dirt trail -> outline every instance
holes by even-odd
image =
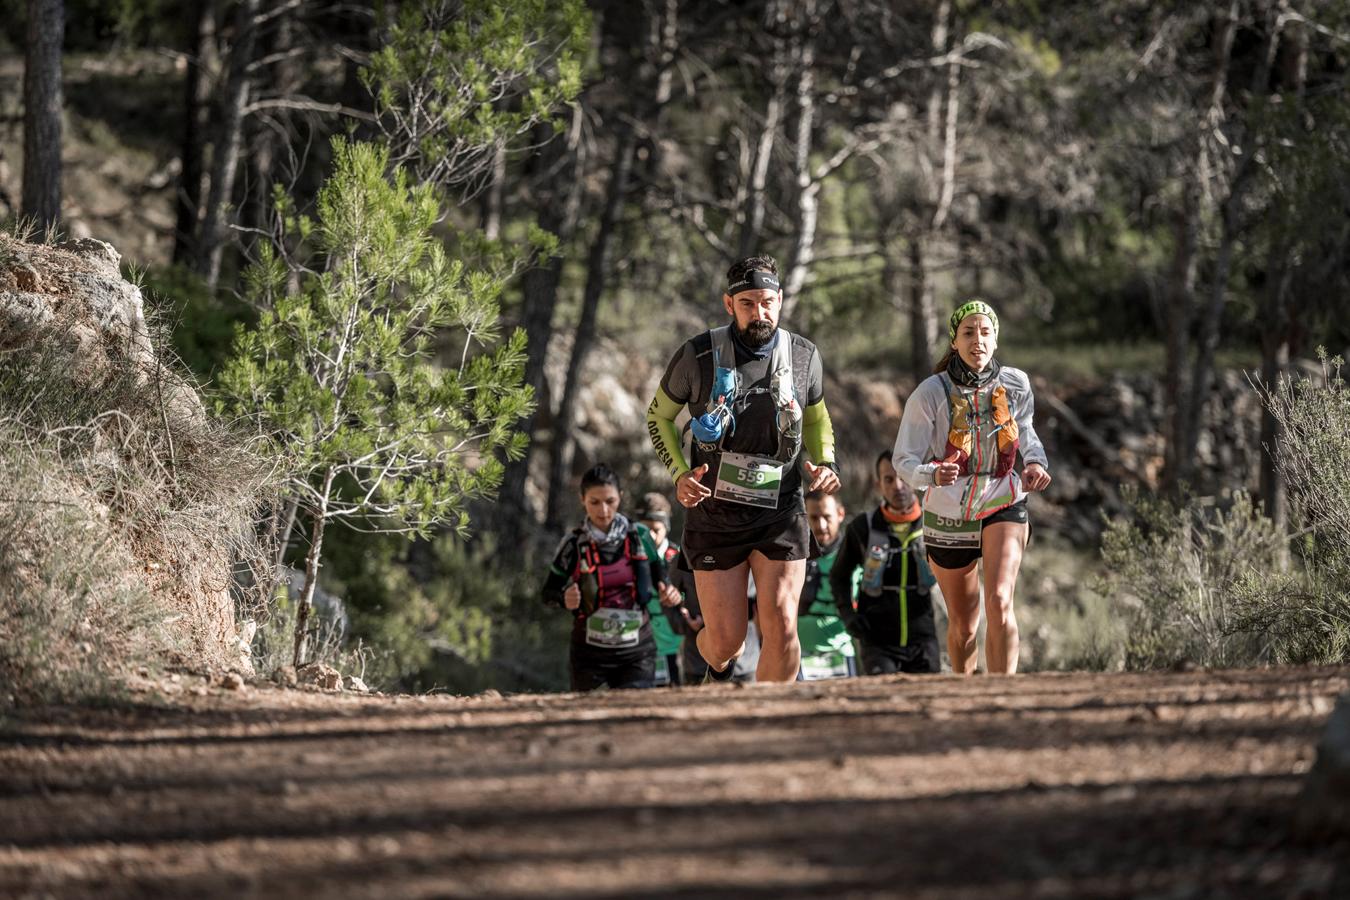
[[[191,698],[178,708],[125,711],[47,711],[0,734],[0,896],[568,897],[727,896],[1207,896],[1350,897],[1350,837],[1312,833],[1293,824],[1300,786],[1335,696],[1350,687],[1350,669],[1287,669],[1183,674],[859,679],[825,684],[496,698],[334,696],[260,688]]]

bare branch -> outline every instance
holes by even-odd
[[[327,104],[299,96],[293,96],[258,100],[244,106],[243,115],[251,115],[266,109],[287,109],[345,115],[365,122],[373,122],[377,120],[373,114],[338,103]]]

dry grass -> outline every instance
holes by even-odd
[[[235,629],[235,604],[250,601],[236,592],[231,570],[243,561],[264,559],[251,527],[268,482],[265,466],[230,429],[207,414],[191,384],[154,348],[142,321],[121,330],[92,328],[80,296],[67,289],[81,280],[80,260],[56,249],[17,243],[0,234],[0,261],[20,255],[38,273],[50,316],[0,330],[0,466],[8,474],[0,508],[0,675],[15,700],[80,697],[103,691],[133,665],[153,660],[202,669],[241,666]]]

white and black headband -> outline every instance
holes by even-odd
[[[753,290],[770,290],[776,292],[780,291],[780,283],[777,276],[763,271],[752,270],[745,273],[740,280],[730,285],[727,289],[727,294],[733,297],[742,292]]]

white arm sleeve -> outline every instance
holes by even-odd
[[[1034,397],[1028,376],[1022,370],[1004,367],[1003,374],[1019,435],[1019,451],[1023,459],[1023,463],[1037,463],[1049,470],[1048,459],[1043,445],[1034,428]]]
[[[898,476],[917,491],[932,486],[936,463],[930,461],[934,454],[932,449],[940,433],[945,437],[947,426],[946,396],[939,377],[933,376],[922,382],[905,403],[902,418],[893,449],[892,461]]]

